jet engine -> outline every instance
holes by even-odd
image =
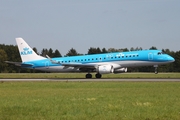
[[[97,68],[97,72],[100,74],[104,74],[113,73],[114,71],[114,69],[112,65],[102,65]]]
[[[115,74],[120,73],[122,73],[127,72],[127,68],[122,68],[118,69],[115,69],[114,72]]]

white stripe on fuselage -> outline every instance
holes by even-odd
[[[160,65],[168,63],[169,62],[160,62],[144,61],[115,61],[113,62],[106,62],[90,63],[86,63],[89,64],[94,64],[98,66],[101,65],[112,65],[114,69],[116,69],[128,67],[132,67],[145,66]],[[53,66],[39,67],[34,69],[45,71],[54,72],[78,72],[79,70],[78,68],[74,67],[69,67],[63,66],[59,65],[61,66]]]

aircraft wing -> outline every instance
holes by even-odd
[[[53,60],[47,55],[45,56],[49,59],[52,64],[59,64],[66,67],[71,67],[80,68],[84,67],[89,68],[95,68],[99,65],[95,64],[89,64],[75,63],[71,62],[73,63],[63,63],[57,62]]]
[[[64,66],[64,69],[66,69],[70,67],[74,67],[74,69],[87,70],[93,70],[97,68],[99,67],[97,66],[106,65],[110,64],[108,63],[78,63],[74,62],[66,63],[61,63],[51,59],[48,55],[46,55],[48,59],[49,59],[52,64],[58,64]],[[111,63],[110,65],[112,65],[117,68],[122,67],[120,65],[115,63]]]
[[[99,65],[95,64],[89,64],[75,63],[69,63],[67,64],[61,64],[62,66],[71,67],[76,67],[81,68],[82,67],[91,68],[95,68]]]
[[[62,66],[69,67],[83,68],[97,68],[98,66],[107,65],[113,65],[113,67],[118,68],[122,67],[118,64],[114,63],[92,63],[94,64],[88,63],[84,63],[86,64],[80,63],[70,63],[64,64],[65,63],[61,64]]]

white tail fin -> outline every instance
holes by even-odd
[[[16,42],[18,46],[19,52],[23,63],[24,62],[28,61],[37,60],[45,59],[47,58],[37,55],[31,47],[21,38],[16,38]]]

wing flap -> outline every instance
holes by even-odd
[[[94,68],[98,65],[96,64],[89,64],[75,63],[70,63],[66,64],[61,64],[62,66],[71,67],[79,67],[80,68],[81,67]]]

